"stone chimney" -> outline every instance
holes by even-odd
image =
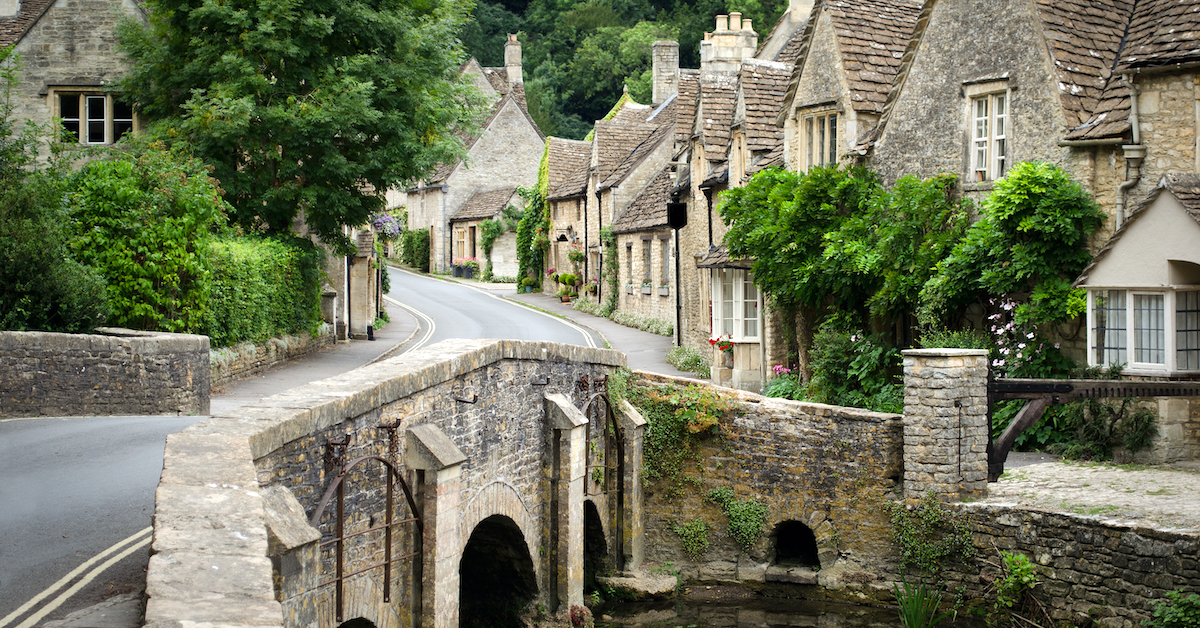
[[[15,17],[19,14],[21,5],[21,0],[0,0],[0,18],[10,18]]]
[[[807,19],[813,8],[814,4],[814,0],[789,0],[789,19],[795,23]]]
[[[679,64],[679,44],[675,41],[655,41],[652,45],[652,55],[653,59],[652,72],[653,89],[652,94],[652,103],[657,105],[662,103],[678,92],[680,71]]]
[[[717,15],[715,32],[705,33],[705,39],[701,43],[701,70],[734,72],[739,71],[743,59],[752,58],[755,54],[758,42],[757,33],[752,29],[751,20],[743,20],[740,12],[732,12],[728,15]]]
[[[508,40],[505,45],[505,65],[508,81],[511,85],[519,83],[523,83],[522,66],[522,50],[516,34],[508,34]]]

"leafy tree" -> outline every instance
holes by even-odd
[[[477,98],[456,72],[464,56],[455,34],[467,23],[467,0],[236,0],[209,2],[202,0],[147,0],[149,26],[126,21],[120,32],[121,43],[133,65],[122,87],[146,116],[167,123],[163,136],[193,148],[197,156],[216,167],[213,173],[225,189],[236,221],[246,227],[284,233],[301,214],[312,231],[345,251],[352,245],[341,231],[342,225],[358,225],[384,206],[383,192],[395,185],[423,177],[439,162],[456,160],[464,149],[457,134],[478,116]]]
[[[968,303],[984,295],[1030,295],[1016,306],[1014,323],[1035,325],[1052,321],[1068,320],[1084,311],[1082,291],[1072,290],[1070,284],[1092,258],[1086,245],[1092,233],[1102,224],[1105,214],[1082,187],[1057,166],[1044,162],[1022,162],[1012,168],[983,203],[982,216],[968,231],[946,259],[938,263],[936,273],[922,288],[919,315],[924,326],[934,327],[944,323]]]
[[[19,60],[12,47],[0,48],[0,330],[34,330],[77,332],[89,331],[106,320],[108,311],[103,277],[93,269],[74,260],[69,249],[70,219],[63,201],[63,162],[55,158],[47,165],[36,165],[37,146],[45,129],[31,124],[18,132],[13,126],[11,92],[18,82]]]
[[[213,231],[224,224],[227,205],[221,198],[221,190],[203,165],[178,151],[169,151],[159,144],[150,144],[119,151],[85,165],[73,178],[68,196],[76,231],[72,245],[79,259],[99,269],[106,278],[113,323],[137,329],[203,333],[207,322],[211,282],[208,247]]]

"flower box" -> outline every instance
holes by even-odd
[[[463,277],[463,267],[459,265],[453,265],[453,277]]]
[[[658,286],[658,294],[661,296],[669,296],[670,292],[670,286],[668,285]]]
[[[653,286],[648,283],[644,283],[641,287],[641,294],[647,295],[652,293]]]
[[[626,293],[629,294],[633,294],[633,284],[626,284]]]

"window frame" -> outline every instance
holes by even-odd
[[[1099,293],[1120,292],[1124,294],[1124,326],[1122,330],[1126,363],[1125,373],[1133,375],[1179,375],[1200,373],[1200,368],[1180,368],[1179,352],[1181,343],[1177,340],[1181,331],[1179,306],[1181,293],[1200,293],[1200,285],[1181,285],[1161,288],[1099,287],[1087,286],[1087,328],[1086,343],[1088,365],[1108,368],[1110,364],[1100,364],[1096,358],[1097,338],[1097,321],[1096,298]],[[1149,296],[1162,297],[1162,343],[1163,363],[1138,361],[1138,351],[1147,349],[1140,346],[1136,304],[1138,296]],[[1181,333],[1200,332],[1200,317],[1196,317],[1196,329],[1183,329]],[[1186,350],[1200,350],[1199,346]]]
[[[66,133],[72,133],[75,137],[75,143],[90,146],[110,145],[118,141],[127,134],[137,134],[140,129],[138,118],[131,105],[120,99],[120,94],[109,91],[102,87],[70,86],[52,87],[48,92],[53,113]],[[77,98],[77,117],[63,118],[63,100]],[[102,99],[103,118],[93,118],[90,103]],[[101,125],[103,136],[99,142],[93,136],[91,125],[94,121]],[[127,108],[129,117],[117,117],[117,107]],[[73,132],[67,127],[67,123],[73,123],[76,128]],[[128,126],[117,135],[119,126]]]
[[[800,144],[803,149],[800,153],[804,159],[802,170],[806,171],[811,168],[838,164],[838,124],[842,113],[836,109],[824,108],[810,111],[798,115],[801,138]]]
[[[736,343],[754,343],[761,342],[762,334],[762,293],[753,282],[753,277],[749,270],[736,268],[712,268],[710,276],[711,296],[710,338],[729,338]],[[730,318],[732,331],[727,331],[724,327],[724,305],[726,301],[725,280],[728,276],[733,293],[728,300],[731,308]],[[746,322],[754,322],[754,335],[747,334]],[[753,304],[754,317],[746,317],[747,306]],[[748,286],[753,292],[752,298],[747,299]]]
[[[966,132],[966,160],[964,181],[977,184],[990,182],[1003,178],[1011,167],[1013,125],[1011,89],[1006,79],[964,85]],[[983,117],[979,115],[978,104],[984,104],[986,108]],[[986,127],[983,134],[978,133],[981,121]],[[981,150],[983,154],[983,164],[978,163]],[[998,107],[996,103],[1002,103],[1002,110]]]

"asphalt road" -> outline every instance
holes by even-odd
[[[206,417],[83,417],[0,420],[0,628],[30,628],[111,597],[143,588],[154,493],[161,471],[165,437]],[[489,291],[390,268],[391,286],[388,308],[396,319],[400,307],[416,319],[421,328],[400,350],[406,351],[450,338],[494,338],[553,341],[588,346],[603,346],[593,332],[564,320],[502,299]],[[286,386],[259,379],[231,385],[213,397],[214,412],[226,412],[246,402],[260,390],[279,390],[336,374],[362,364],[333,350],[284,367]],[[39,611],[62,595],[66,599],[39,619]],[[377,355],[388,348],[379,345]]]

